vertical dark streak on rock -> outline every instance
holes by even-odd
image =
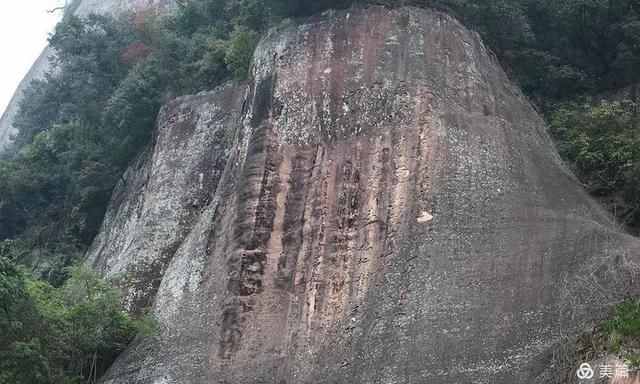
[[[294,156],[290,180],[290,189],[286,198],[285,209],[285,213],[282,238],[283,248],[283,252],[278,261],[276,287],[290,292],[294,292],[294,276],[303,241],[305,220],[304,210],[307,204],[308,198],[310,174],[315,166],[315,158],[317,151],[306,150]]]

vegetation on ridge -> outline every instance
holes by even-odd
[[[92,383],[103,374],[117,356],[137,334],[148,337],[154,330],[154,319],[147,315],[134,317],[123,310],[117,290],[85,268],[70,268],[70,276],[62,286],[57,288],[44,281],[31,279],[26,272],[4,257],[0,257],[0,383],[5,384],[27,383],[32,384],[53,384]]]

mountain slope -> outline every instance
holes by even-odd
[[[42,54],[40,55],[18,87],[15,92],[7,107],[0,118],[0,152],[11,142],[11,135],[14,134],[13,125],[13,121],[17,114],[23,97],[23,93],[27,88],[31,81],[42,78],[45,73],[50,70],[50,66],[49,62],[55,53],[51,47],[46,47]],[[175,6],[175,0],[74,0],[66,11],[69,14],[81,17],[86,16],[92,13],[103,14],[116,14],[133,10],[140,7],[150,6],[165,7],[169,8]]]

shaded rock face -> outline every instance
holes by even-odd
[[[155,337],[134,343],[102,380],[106,383],[524,383],[540,381],[562,332],[589,317],[581,311],[563,311],[564,286],[579,268],[600,255],[620,252],[637,257],[637,240],[617,231],[607,214],[585,194],[561,163],[539,117],[510,81],[476,35],[446,14],[422,9],[370,7],[325,13],[299,25],[286,25],[272,30],[257,47],[248,88],[227,86],[208,94],[180,100],[165,107],[159,119],[158,141],[132,168],[113,202],[89,260],[105,275],[137,270],[130,296],[136,303],[153,302],[160,326]]]
[[[16,134],[13,124],[15,118],[19,110],[20,105],[24,92],[32,81],[43,77],[46,72],[50,70],[50,60],[56,52],[50,47],[46,47],[19,85],[14,94],[7,107],[0,117],[0,152],[4,150],[11,142],[11,136]],[[101,14],[116,14],[137,9],[136,8],[154,6],[152,7],[170,8],[176,5],[175,0],[73,0],[66,11],[67,13],[82,17],[86,16],[92,13]]]
[[[123,278],[125,284],[134,285],[127,300],[133,309],[148,306],[159,285],[164,269],[202,213],[211,203],[212,196],[211,191],[215,191],[231,152],[239,111],[236,106],[241,104],[244,93],[228,85],[213,92],[179,98],[166,105],[160,113],[158,130],[153,143],[153,151],[146,150],[127,171],[114,192],[109,213],[89,252],[88,262],[99,272],[106,276]]]

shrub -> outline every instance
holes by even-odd
[[[225,62],[228,66],[229,70],[234,76],[236,78],[242,80],[246,78],[255,47],[257,44],[259,37],[258,33],[244,26],[236,26],[230,36],[228,45],[226,51]]]
[[[0,256],[0,298],[4,311],[0,316],[0,383],[93,383],[103,374],[117,356],[137,334],[148,337],[154,332],[155,324],[153,317],[148,314],[137,318],[125,312],[118,291],[86,268],[76,267],[70,269],[70,278],[62,287],[57,288],[43,281],[32,280],[12,262]]]
[[[562,155],[575,164],[576,172],[588,191],[598,197],[610,207],[624,223],[636,227],[640,227],[640,196],[637,192],[640,188],[640,131],[637,115],[638,106],[631,102],[602,102],[595,104],[586,102],[565,105],[553,113],[550,124],[551,131],[558,140],[558,147]]]

